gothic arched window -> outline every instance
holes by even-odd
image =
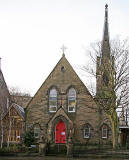
[[[105,85],[108,86],[109,82],[108,73],[104,72],[103,76],[103,80]]]
[[[49,97],[49,112],[56,112],[57,110],[57,92],[55,88],[53,88],[50,90]]]
[[[108,129],[107,125],[104,124],[102,127],[102,138],[107,138],[108,134]]]
[[[84,138],[90,138],[91,132],[91,128],[89,124],[87,124],[86,126],[85,124],[84,131]]]
[[[37,125],[34,125],[34,137],[36,138],[40,138],[40,128],[39,124],[35,124]]]
[[[75,112],[76,104],[76,92],[74,88],[70,88],[68,92],[68,112]]]

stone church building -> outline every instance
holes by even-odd
[[[47,78],[43,83],[34,96],[35,97],[16,95],[12,95],[10,94],[7,86],[0,65],[0,144],[1,148],[4,146],[10,146],[10,144],[23,144],[23,139],[26,133],[31,130],[33,131],[37,146],[39,146],[39,153],[52,152],[61,149],[67,151],[68,156],[69,155],[76,150],[75,147],[78,147],[80,152],[81,146],[85,152],[84,147],[103,146],[112,146],[112,129],[110,121],[103,107],[98,102],[98,100],[105,90],[108,90],[111,83],[114,83],[114,70],[113,68],[114,60],[110,50],[110,45],[108,27],[108,7],[109,6],[105,5],[105,11],[104,30],[101,48],[101,52],[100,56],[97,56],[96,65],[96,96],[94,97],[92,96],[85,85],[78,76],[69,62],[65,56],[64,51],[61,58]],[[127,135],[129,131],[129,127],[125,123],[125,118],[123,114],[119,119],[123,124],[119,123],[119,135],[120,143],[126,145]]]
[[[70,144],[81,144],[88,145],[107,144],[111,144],[112,142],[111,124],[105,112],[103,111],[100,112],[100,107],[95,100],[79,77],[74,70],[63,53],[61,58],[55,67],[34,96],[30,101],[26,109],[26,132],[33,128],[35,137],[38,142],[42,141],[50,146],[62,145],[62,144],[66,145],[68,150]],[[101,69],[105,67],[102,67],[107,60],[109,64],[111,63],[110,48],[108,28],[108,7],[106,4],[105,8],[105,12],[104,33],[102,43],[102,56],[97,58],[97,78],[96,82],[97,94],[102,90],[104,85],[105,85],[106,77],[103,77],[101,73]]]

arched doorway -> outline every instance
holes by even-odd
[[[65,144],[66,142],[66,127],[63,121],[59,121],[56,125],[55,130],[55,143],[58,144],[56,143],[61,144]]]

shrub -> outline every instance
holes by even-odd
[[[129,143],[126,143],[126,149],[129,149]]]
[[[23,143],[24,141],[25,146],[29,147],[30,145],[35,144],[35,140],[34,133],[31,129],[30,131],[28,131],[24,137]]]

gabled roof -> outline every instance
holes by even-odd
[[[60,74],[61,70],[59,70],[59,66],[64,66],[64,68],[67,67],[67,72],[71,73],[68,75],[77,78],[75,79],[79,81],[81,85],[85,87],[85,92],[86,90],[87,94],[91,96],[93,100],[93,98],[92,95],[90,93],[83,82],[81,80],[71,65],[66,58],[64,54],[63,54],[61,58],[56,65],[52,71],[43,83],[34,96],[30,101],[27,106],[27,109],[30,103],[31,103],[38,93],[45,83],[52,77],[54,77],[54,73],[55,73],[56,70],[60,72],[56,72],[56,73]],[[71,78],[72,80],[72,77]]]
[[[24,109],[22,107],[15,103],[12,104],[12,105],[18,112],[20,116],[24,119],[25,115]]]
[[[15,108],[19,115],[19,117],[20,115],[23,120],[25,117],[25,113],[23,108],[17,104],[16,103],[12,103],[11,105],[6,112],[4,112],[1,116],[2,119],[8,114],[12,107]]]
[[[64,116],[69,122],[71,124],[73,124],[73,122],[72,122],[63,108],[64,107],[60,107],[57,111],[49,121],[48,123],[50,123],[55,119],[60,116]]]
[[[7,91],[9,95],[9,91],[5,80],[3,74],[1,70],[0,71],[0,88],[3,88],[7,90]]]

